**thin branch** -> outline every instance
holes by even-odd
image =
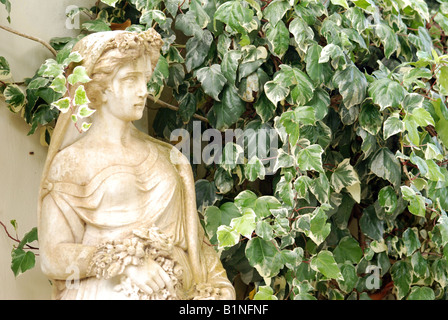
[[[22,242],[19,239],[15,238],[12,236],[10,234],[7,229],[7,228],[4,223],[3,224],[0,220],[0,225],[4,228],[6,235],[7,233],[8,238],[9,238],[18,243]],[[37,250],[39,249],[28,244],[25,244],[26,247],[33,250]]]
[[[180,110],[179,109],[179,107],[174,106],[165,102],[160,100],[156,100],[153,96],[149,95],[148,98],[148,99],[162,107],[166,108],[176,111]],[[203,121],[207,123],[209,122],[207,118],[204,117],[197,114],[194,114],[193,117],[199,120]]]
[[[56,50],[48,43],[36,37],[28,35],[13,29],[6,26],[0,25],[0,28],[12,33],[31,40],[38,42],[45,46],[55,57],[57,54]]]

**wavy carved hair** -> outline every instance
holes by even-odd
[[[88,41],[80,41],[73,49],[73,51],[78,51],[84,58],[81,63],[71,64],[67,70],[67,74],[71,74],[75,67],[80,65],[85,67],[89,76],[92,80],[84,84],[88,97],[91,102],[89,107],[93,109],[98,108],[102,101],[102,94],[110,84],[112,79],[118,70],[120,66],[142,57],[149,59],[149,63],[146,64],[150,66],[146,72],[148,81],[156,66],[160,55],[160,49],[163,43],[159,34],[151,29],[147,31],[139,34],[132,32],[119,32],[99,49],[97,55],[93,51],[93,57],[90,56],[92,50],[91,45]],[[75,85],[72,90],[76,89]]]

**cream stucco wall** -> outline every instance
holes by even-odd
[[[30,127],[17,115],[12,113],[5,107],[5,103],[0,98],[0,220],[8,226],[10,231],[13,231],[9,221],[13,219],[18,221],[20,238],[33,227],[37,225],[36,209],[39,181],[46,155],[47,148],[40,145],[38,132],[32,136],[27,136]],[[42,39],[48,42],[52,37],[76,35],[80,30],[66,28],[66,8],[70,5],[75,5],[88,7],[94,4],[96,0],[10,0],[12,5],[11,18],[11,24],[7,23],[5,7],[0,3],[0,24],[5,25],[22,32]],[[15,278],[10,268],[11,261],[10,254],[14,242],[7,237],[4,230],[0,227],[0,299],[50,299],[51,287],[48,281],[41,272],[38,257],[35,268]],[[13,76],[15,81],[21,81],[26,77],[32,77],[37,68],[48,58],[52,57],[51,53],[39,43],[12,34],[0,29],[0,56],[4,56],[10,64]],[[139,127],[143,130],[146,122],[142,122]]]

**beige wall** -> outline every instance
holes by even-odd
[[[0,98],[0,220],[9,226],[11,218],[18,221],[20,238],[33,227],[37,225],[36,208],[39,181],[46,155],[47,148],[40,145],[38,132],[32,136],[27,136],[30,127],[17,115],[12,113],[5,107],[5,103]],[[0,24],[7,25],[17,30],[40,38],[48,42],[52,37],[67,36],[77,34],[79,30],[67,29],[65,12],[68,5],[91,6],[96,0],[11,0],[12,5],[11,18],[11,24],[7,23],[5,7],[0,4]],[[13,243],[0,227],[0,299],[49,299],[51,292],[51,286],[40,270],[38,257],[35,268],[15,278],[10,268],[11,261],[10,256]],[[52,57],[51,53],[40,44],[17,36],[0,29],[0,55],[5,57],[10,64],[15,81],[22,81],[24,77],[31,77],[44,60]],[[139,128],[145,129],[145,121]]]

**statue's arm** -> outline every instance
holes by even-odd
[[[64,280],[69,277],[82,279],[88,276],[89,264],[96,249],[94,246],[87,246],[75,242],[72,232],[64,216],[49,193],[43,200],[39,225],[39,242],[42,271],[50,278],[58,280]]]

